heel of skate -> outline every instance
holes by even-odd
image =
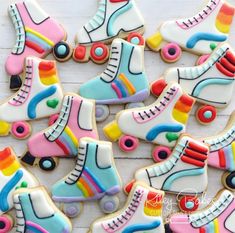
[[[118,125],[117,121],[113,121],[111,122],[103,128],[103,131],[105,135],[109,140],[114,142],[118,140],[121,137],[122,133]]]

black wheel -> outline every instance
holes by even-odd
[[[63,41],[62,41],[58,43],[54,46],[53,51],[53,53],[56,59],[60,61],[64,61],[68,60],[71,56],[72,55],[72,51],[68,43],[67,43]]]
[[[235,172],[231,172],[230,174],[229,172],[224,174],[225,180],[225,186],[229,189],[233,191],[235,191]]]
[[[165,233],[173,233],[173,232],[170,228],[169,224],[165,224]]]
[[[42,170],[47,171],[53,171],[57,165],[55,160],[51,157],[44,157],[46,158],[41,158],[39,162],[39,166]]]
[[[22,83],[22,81],[19,75],[12,75],[10,78],[10,89],[13,90],[17,90],[21,87]]]

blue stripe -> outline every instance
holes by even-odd
[[[125,89],[122,84],[123,83],[121,83],[116,79],[114,82],[117,86],[121,92],[122,93],[122,97],[127,97],[127,93]]]
[[[36,44],[43,48],[44,50],[48,50],[51,49],[51,46],[44,41],[38,37],[30,33],[26,33],[27,40],[31,41]]]
[[[171,187],[174,181],[183,177],[191,176],[195,176],[203,174],[205,171],[205,169],[203,168],[199,168],[201,169],[196,169],[184,170],[176,173],[170,176],[166,179],[162,188],[162,190],[166,191],[171,190]]]
[[[147,141],[153,141],[160,133],[167,132],[180,132],[183,128],[183,126],[179,124],[158,124],[154,127],[147,133],[146,138]]]
[[[47,98],[52,95],[56,92],[57,88],[56,86],[53,86],[49,87],[32,98],[28,105],[28,117],[31,119],[35,119],[36,117],[36,108],[39,103],[44,99]]]
[[[15,174],[8,182],[3,188],[0,194],[0,208],[2,212],[5,212],[9,210],[9,206],[8,201],[7,199],[9,194],[12,190],[17,184],[21,179],[23,177],[23,173],[22,170],[18,170]]]
[[[186,44],[186,46],[189,50],[190,49],[194,48],[197,43],[202,40],[209,41],[222,42],[226,40],[227,40],[227,36],[223,35],[214,34],[208,33],[199,33],[201,32],[197,33],[190,37]]]
[[[133,233],[138,231],[142,231],[151,230],[158,228],[160,226],[161,222],[160,220],[157,220],[149,224],[137,224],[129,226],[122,231],[122,233]]]
[[[226,157],[226,160],[229,160],[227,161],[226,162],[227,166],[228,165],[227,169],[231,172],[235,171],[235,167],[233,154],[232,147],[233,146],[229,145],[228,146],[224,148],[224,152]]]

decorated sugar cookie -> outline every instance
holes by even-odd
[[[74,51],[73,56],[74,60],[80,62],[87,62],[90,58],[96,63],[104,63],[108,59],[109,53],[109,49],[107,46],[113,39],[118,38],[128,38],[129,41],[134,41],[138,44],[142,42],[139,33],[142,34],[144,31],[144,20],[141,14],[136,5],[135,0],[98,0],[99,4],[98,9],[94,16],[83,26],[81,28],[77,34],[76,39],[77,46]]]
[[[69,93],[64,97],[63,101],[59,116],[52,116],[50,120],[50,127],[42,131],[37,133],[31,137],[28,141],[28,150],[25,154],[21,159],[21,161],[28,165],[38,165],[42,169],[46,171],[51,171],[57,166],[58,160],[56,157],[72,158],[77,157],[78,150],[79,144],[79,139],[83,137],[89,137],[98,139],[98,134],[96,126],[95,117],[95,106],[94,101],[83,98],[73,93]]]
[[[14,194],[14,203],[16,211],[17,228],[15,232],[23,233],[28,232],[49,233],[68,233],[72,232],[72,226],[70,220],[62,213],[59,210],[52,201],[50,197],[47,192],[43,186],[40,186],[35,188],[25,188],[17,190]]]
[[[180,195],[179,202],[179,207],[182,211],[189,212],[195,211],[198,208],[199,204],[197,197],[198,194],[201,194],[206,191],[207,186],[208,182],[207,169],[207,159],[209,150],[207,145],[192,138],[188,136],[183,134],[179,139],[173,151],[170,155],[166,160],[144,168],[138,170],[135,174],[135,181],[140,181],[144,182],[154,188],[158,189],[175,194]],[[125,187],[126,193],[131,189],[132,182]]]
[[[6,71],[11,77],[10,84],[10,89],[18,89],[21,85],[21,81],[19,76],[23,71],[25,58],[29,56],[33,56],[43,58],[54,49],[54,54],[57,59],[62,61],[68,59],[71,55],[71,50],[68,44],[62,40],[67,38],[66,33],[61,25],[47,14],[35,0],[25,0],[25,1],[16,3],[10,5],[8,9],[10,17],[15,28],[16,34],[16,41],[11,53],[8,57],[5,65]]]
[[[164,233],[164,229],[162,217],[162,208],[164,195],[163,191],[156,190],[147,186],[143,183],[137,182],[130,193],[127,201],[125,206],[119,211],[106,217],[101,218],[97,220],[92,224],[88,233],[119,233],[140,232],[138,233],[151,232]]]
[[[234,194],[227,190],[221,190],[217,195],[212,201],[211,204],[204,209],[189,215],[183,214],[178,213],[171,216],[169,222],[165,227],[166,231],[164,232],[169,233],[173,232],[176,233],[182,233],[182,229],[184,229],[184,232],[193,233],[213,232],[224,233],[228,233],[235,232],[235,203]]]
[[[112,141],[116,141],[119,140],[119,145],[121,149],[127,152],[132,151],[138,147],[138,138],[142,139],[150,143],[163,145],[161,148],[156,148],[153,152],[153,156],[155,160],[161,159],[160,156],[164,157],[168,155],[170,151],[167,147],[173,147],[175,144],[181,133],[185,132],[185,128],[188,120],[189,114],[194,104],[194,99],[184,93],[179,85],[175,83],[170,83],[164,90],[160,97],[152,104],[146,107],[124,110],[118,113],[115,120],[104,127],[103,131],[108,139]]]
[[[234,7],[230,5],[224,0],[208,0],[207,5],[199,12],[195,15],[191,17],[177,20],[173,20],[167,21],[161,25],[157,33],[156,33],[147,39],[147,44],[150,49],[154,51],[159,51],[161,48],[161,53],[162,59],[168,62],[175,62],[180,58],[182,53],[181,48],[190,52],[195,53],[201,55],[206,54],[210,54],[214,48],[220,44],[221,42],[225,42],[228,38],[234,14]]]
[[[169,82],[175,82],[179,83],[184,91],[191,96],[195,98],[198,102],[206,104],[197,110],[197,118],[201,124],[207,124],[213,121],[216,117],[216,108],[225,108],[229,103],[231,99],[234,92],[235,76],[235,54],[233,50],[229,44],[224,43],[217,47],[208,59],[202,64],[197,66],[191,67],[177,67],[168,69],[164,74],[162,79],[156,81],[152,83],[151,90],[153,94],[158,95],[160,94],[163,87]]]
[[[12,96],[6,100],[3,100],[0,104],[0,136],[7,136],[10,132],[16,139],[24,139],[28,137],[31,133],[31,126],[27,121],[48,117],[59,112],[62,103],[63,93],[60,83],[58,75],[55,61],[42,60],[38,58],[34,57],[27,57],[25,61],[24,76],[24,81],[20,89]]]
[[[207,138],[203,139],[204,142],[208,145],[209,145],[210,153],[208,159],[208,165],[221,169],[226,171],[223,176],[222,178],[222,182],[225,186],[227,188],[232,190],[233,192],[235,189],[235,112],[233,112],[227,124],[227,125],[223,131],[217,135]]]
[[[34,187],[38,185],[38,182],[31,173],[29,173],[26,169],[22,167],[17,158],[12,148],[7,147],[0,151],[0,208],[0,232],[5,233],[9,232],[13,226],[13,222],[12,218],[8,215],[3,214],[7,212],[13,208],[13,194],[16,189],[21,188],[30,187]]]
[[[79,90],[79,94],[83,97],[96,100],[96,117],[97,121],[104,121],[109,115],[109,108],[105,105],[110,104],[118,104],[131,103],[129,107],[133,106],[144,105],[139,101],[143,101],[148,98],[149,94],[149,86],[144,67],[144,40],[141,36],[141,45],[135,45],[121,39],[115,39],[111,46],[111,54],[106,69],[99,75],[93,79],[81,85]],[[96,89],[101,91],[93,91]]]
[[[79,142],[78,156],[75,168],[64,178],[52,186],[52,197],[55,202],[59,203],[65,214],[70,217],[76,217],[81,211],[82,207],[81,203],[83,202],[95,200],[100,200],[100,208],[105,213],[111,213],[117,210],[119,205],[119,199],[115,196],[121,191],[121,180],[115,165],[113,155],[112,146],[111,142],[99,141],[89,138],[82,138]]]

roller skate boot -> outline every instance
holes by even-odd
[[[72,232],[72,226],[70,220],[61,212],[59,210],[52,201],[47,192],[41,185],[39,187],[27,189],[21,189],[17,190],[14,194],[14,203],[16,211],[17,225],[16,232],[22,233],[27,232],[32,232],[68,233]]]
[[[234,194],[227,190],[221,190],[217,195],[215,199],[211,203],[208,207],[199,211],[189,215],[183,214],[176,214],[172,215],[169,222],[166,226],[166,233],[170,233],[172,232],[177,233],[181,233],[183,228],[185,232],[190,232],[194,233],[209,232],[228,233],[235,232],[235,223],[234,225],[235,217],[235,207]]]
[[[98,138],[98,134],[96,126],[95,117],[95,109],[94,102],[90,100],[85,99],[75,94],[66,94],[63,100],[62,108],[58,117],[52,125],[47,129],[37,133],[30,138],[27,143],[28,147],[28,151],[20,160],[29,165],[39,165],[40,168],[46,171],[52,171],[56,166],[58,161],[57,161],[56,157],[61,157],[68,158],[77,157],[79,143],[78,142],[80,138],[85,137]]]
[[[31,128],[30,124],[25,121],[33,120],[41,118],[48,117],[59,112],[62,102],[63,94],[61,86],[59,80],[57,72],[56,65],[55,61],[48,61],[33,57],[27,57],[25,61],[25,77],[24,82],[18,92],[8,99],[0,104],[0,136],[7,136],[10,132],[16,139],[24,139],[28,137],[31,133]]]
[[[137,232],[142,233],[146,232],[151,233],[164,233],[164,229],[162,217],[162,206],[164,195],[164,191],[155,190],[144,184],[140,182],[137,182],[130,193],[127,201],[125,207],[116,213],[106,217],[96,220],[92,225],[90,229],[89,233],[118,233]]]
[[[197,118],[201,123],[206,124],[211,123],[215,119],[216,115],[216,108],[225,108],[229,103],[232,97],[234,89],[235,79],[234,80],[235,72],[235,53],[228,43],[223,43],[213,52],[206,62],[198,66],[192,67],[181,67],[171,68],[166,71],[164,75],[164,80],[160,79],[153,83],[151,89],[153,94],[157,95],[161,92],[162,86],[166,85],[167,82],[175,82],[179,83],[184,91],[188,94],[196,99],[199,103],[209,104],[199,108],[197,112]]]
[[[102,212],[109,213],[116,211],[119,204],[119,200],[115,195],[121,191],[121,181],[114,163],[112,148],[112,144],[108,142],[98,141],[88,138],[82,138],[79,143],[79,146],[77,162],[75,168],[63,179],[54,184],[52,188],[52,197],[54,201],[59,203],[65,214],[70,217],[74,217],[78,215],[81,210],[81,202],[96,200],[100,200],[100,205]]]
[[[62,41],[66,38],[66,33],[60,24],[58,23],[45,12],[35,0],[25,0],[25,1],[16,3],[10,5],[8,11],[14,25],[16,33],[16,42],[12,50],[11,54],[8,58],[5,65],[6,71],[11,77],[10,84],[10,89],[19,89],[21,85],[21,80],[19,76],[23,71],[25,58],[29,56],[33,56],[43,58],[54,48],[54,53],[56,57],[60,60],[68,59],[71,55],[71,50],[68,44]]]
[[[104,127],[104,132],[107,138],[112,141],[115,141],[119,139],[119,145],[121,149],[127,152],[132,151],[138,147],[138,138],[154,144],[160,144],[164,146],[173,147],[175,144],[180,134],[184,132],[188,120],[189,114],[194,104],[194,99],[184,93],[179,85],[175,83],[170,83],[164,90],[161,96],[152,104],[146,107],[124,110],[118,113],[115,120]],[[155,159],[155,152],[153,152],[153,156]]]
[[[73,56],[74,60],[80,62],[86,62],[90,59],[96,63],[104,63],[108,59],[109,53],[109,49],[107,44],[111,43],[113,39],[118,38],[128,38],[129,41],[134,41],[139,44],[142,40],[140,34],[144,33],[144,20],[139,11],[135,3],[135,0],[99,0],[99,7],[97,12],[89,22],[80,29],[76,37],[76,43],[78,44],[74,51]]]
[[[6,147],[4,150],[0,151],[0,172],[1,181],[0,204],[0,232],[3,233],[9,232],[13,226],[13,219],[8,215],[4,214],[13,208],[13,194],[16,189],[23,187],[34,187],[38,185],[38,181],[28,171],[22,167],[17,159],[17,157],[14,152],[10,147]]]
[[[221,42],[225,42],[228,38],[230,30],[234,15],[234,8],[223,0],[209,0],[207,5],[197,14],[190,18],[175,20],[168,21],[162,24],[158,32],[152,36],[147,39],[147,44],[151,50],[155,51],[159,51],[161,48],[161,55],[163,60],[167,62],[175,62],[180,58],[182,53],[181,48],[193,53],[201,55],[210,54],[216,46],[218,46]]]
[[[108,117],[109,113],[109,109],[105,104],[114,104],[133,103],[137,104],[137,102],[144,101],[149,95],[149,86],[147,78],[144,69],[144,47],[142,46],[134,45],[121,39],[115,39],[111,46],[111,54],[108,65],[104,72],[92,80],[86,83],[81,85],[79,92],[81,96],[87,98],[96,100],[96,119],[99,121],[104,121]],[[94,92],[97,88],[103,91]]]

